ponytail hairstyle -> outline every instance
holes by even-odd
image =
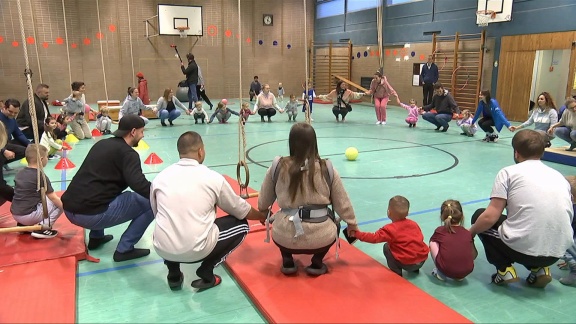
[[[443,222],[445,227],[449,233],[455,233],[451,225],[462,225],[464,221],[464,217],[461,205],[459,201],[450,199],[443,202],[441,206],[441,213],[440,217],[442,222]]]

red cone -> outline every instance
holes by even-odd
[[[92,137],[97,137],[102,136],[102,134],[99,130],[95,128],[96,129],[93,129],[91,133],[92,135]]]
[[[68,143],[64,141],[62,144],[62,148],[68,150],[72,150],[72,148]]]
[[[61,158],[55,167],[56,170],[62,170],[71,169],[75,167],[75,166],[68,158],[64,157],[62,158]]]
[[[159,164],[163,163],[163,161],[157,154],[153,153],[151,153],[146,159],[144,162],[144,164],[148,164],[152,165]]]

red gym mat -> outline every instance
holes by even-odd
[[[250,228],[250,233],[254,232],[263,231],[265,230],[265,226],[258,221],[250,220],[248,221]],[[240,193],[240,188],[238,182],[227,175],[223,175],[227,181],[231,186],[236,193]],[[258,197],[248,198],[247,201],[256,209],[258,209]],[[217,218],[228,214],[218,208],[217,211]],[[279,206],[275,203],[272,209],[273,211],[277,211]],[[252,193],[257,192],[253,189],[248,187],[248,193]]]
[[[70,223],[64,214],[54,224],[53,228],[59,232],[55,238],[47,239],[36,239],[25,233],[10,233],[0,234],[0,266],[4,266],[20,264],[38,261],[56,259],[70,256],[74,256],[78,261],[88,259],[92,261],[96,261],[87,255],[86,250],[84,229]],[[10,210],[10,202],[6,202],[0,208],[0,228],[16,226],[16,222],[11,215]]]
[[[384,322],[435,323],[471,323],[468,319],[456,312],[406,280],[393,273],[381,264],[355,247],[341,240],[340,258],[335,260],[334,246],[325,259],[329,272],[316,278],[306,275],[303,268],[310,264],[310,256],[300,255],[295,256],[300,271],[294,276],[285,276],[280,272],[281,258],[278,248],[272,243],[264,243],[265,231],[249,234],[244,241],[228,258],[225,264],[267,320],[274,323],[380,323]]]
[[[4,267],[0,267],[0,280],[3,298],[0,302],[0,323],[75,323],[76,283],[76,257],[68,257],[53,260],[42,261]]]

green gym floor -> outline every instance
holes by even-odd
[[[374,231],[390,221],[386,217],[387,200],[394,195],[404,195],[411,202],[410,217],[421,226],[426,242],[439,224],[439,208],[444,199],[457,199],[463,204],[467,228],[473,211],[487,205],[494,178],[501,168],[514,163],[511,145],[512,134],[505,129],[497,143],[482,143],[483,133],[470,138],[459,135],[460,131],[453,121],[447,133],[434,132],[434,126],[420,119],[416,128],[408,128],[405,122],[406,111],[390,105],[386,126],[376,125],[373,107],[357,103],[345,123],[336,123],[329,105],[315,104],[313,118],[321,157],[330,158],[340,174],[354,207],[362,231]],[[103,249],[90,253],[101,260],[100,264],[80,261],[77,282],[77,321],[81,323],[165,322],[256,323],[266,322],[241,288],[222,266],[214,271],[224,279],[219,287],[198,293],[190,287],[197,265],[182,265],[185,276],[184,290],[173,292],[167,287],[165,266],[152,247],[152,224],[137,247],[153,249],[148,257],[123,263],[114,263],[111,256],[126,224],[106,230],[116,238]],[[503,288],[489,284],[494,268],[486,261],[481,243],[476,239],[476,245],[480,253],[475,263],[475,270],[462,282],[441,282],[429,276],[434,264],[429,258],[419,275],[407,276],[406,279],[474,322],[511,323],[574,322],[576,298],[575,288],[563,286],[556,280],[566,273],[553,265],[552,270],[554,281],[543,290],[530,288],[521,282]],[[230,124],[195,125],[193,118],[183,114],[172,127],[161,127],[159,120],[151,120],[146,128],[144,140],[151,148],[139,151],[142,161],[155,152],[164,162],[157,166],[141,165],[148,179],[152,180],[159,171],[178,160],[175,140],[185,131],[192,130],[202,134],[207,154],[204,164],[217,171],[235,178],[238,159],[238,130],[237,117],[233,115]],[[261,123],[258,116],[251,116],[246,126],[246,133],[251,187],[258,191],[267,168],[276,155],[288,155],[288,135],[291,125],[284,114],[279,114],[269,123]],[[65,188],[95,141],[91,139],[76,143],[67,156],[77,167],[64,173],[54,168],[58,160],[49,161],[46,171],[56,190]],[[359,243],[355,246],[385,265],[381,244]],[[355,146],[360,152],[357,161],[347,161],[344,156],[345,148]],[[574,167],[545,162],[566,176],[576,174]],[[12,170],[4,173],[11,184],[14,173],[24,166],[14,161]],[[518,274],[524,278],[529,271],[518,265]],[[231,100],[231,109],[238,110],[238,101]],[[553,146],[566,145],[561,140],[555,139]],[[402,298],[402,292],[398,292],[390,298]],[[386,310],[382,311],[382,322],[386,322]],[[297,121],[304,121],[304,116],[300,113]],[[405,321],[411,322],[408,313]]]

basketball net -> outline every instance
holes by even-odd
[[[187,36],[187,32],[189,29],[189,27],[176,27],[176,29],[178,29],[180,36],[180,38],[186,38]]]
[[[480,10],[478,11],[477,12],[477,25],[480,27],[484,27],[488,26],[489,22],[496,17],[496,13],[494,11],[490,10]]]

